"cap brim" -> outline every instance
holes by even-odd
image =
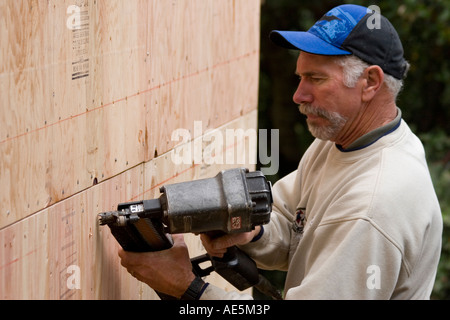
[[[269,36],[272,42],[279,46],[289,49],[299,50],[314,54],[323,55],[348,55],[353,53],[336,47],[319,38],[313,34],[308,32],[294,31],[283,31],[273,30]]]

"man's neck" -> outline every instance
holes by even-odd
[[[369,103],[364,107],[361,110],[354,118],[348,120],[348,122],[334,142],[339,145],[344,149],[347,149],[351,144],[364,135],[391,122],[396,118],[398,110],[394,101],[388,102],[383,105],[378,104],[371,102],[373,103]]]
[[[395,119],[388,123],[382,126],[371,131],[360,137],[350,144],[347,148],[343,148],[343,147],[337,144],[338,149],[344,152],[349,152],[363,149],[371,145],[377,141],[384,136],[396,130],[399,126],[401,121],[402,115],[401,110],[397,108],[398,113]]]

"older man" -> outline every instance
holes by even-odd
[[[293,98],[302,113],[306,115],[309,129],[316,138],[301,160],[298,169],[277,182],[273,187],[274,205],[270,223],[251,232],[237,235],[228,235],[213,240],[202,234],[203,245],[211,255],[221,256],[229,245],[238,245],[254,259],[260,268],[286,270],[285,299],[428,299],[433,286],[440,254],[442,229],[441,213],[427,166],[422,144],[402,119],[396,100],[408,67],[398,35],[388,20],[377,13],[357,5],[343,5],[330,10],[307,32],[275,31],[271,33],[272,41],[283,47],[300,51],[296,68],[300,81]],[[195,277],[191,272],[187,250],[181,237],[176,235],[174,247],[164,252],[138,254],[121,251],[122,264],[138,278],[157,290],[177,297],[199,299],[244,299],[252,297],[235,292],[226,292]]]

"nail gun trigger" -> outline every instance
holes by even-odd
[[[212,264],[208,267],[204,269],[199,265],[205,262],[211,262],[211,257],[207,254],[203,254],[205,255],[198,256],[191,259],[192,268],[195,275],[200,277],[204,277],[209,275],[215,270]]]

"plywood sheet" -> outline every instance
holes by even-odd
[[[89,188],[95,183],[109,179],[172,149],[176,145],[169,135],[177,128],[187,128],[194,134],[194,121],[202,121],[203,130],[216,128],[257,108],[257,95],[259,38],[259,0],[182,0],[176,1],[154,0],[52,0],[48,1],[9,0],[0,2],[0,122],[0,229]]]
[[[248,135],[236,135],[234,139],[229,138],[220,148],[209,148],[213,137],[226,136],[226,130],[251,129],[255,132],[257,115],[254,111],[213,131],[207,132],[188,144],[200,143],[202,152],[207,156],[208,152],[214,151],[219,157],[222,152],[224,162],[209,165],[203,162],[196,164],[188,163],[174,164],[172,156],[177,149],[128,170],[121,174],[106,180],[35,214],[0,230],[0,299],[157,299],[155,293],[147,286],[131,277],[121,266],[117,255],[118,245],[107,227],[98,227],[97,222],[97,213],[115,209],[118,203],[159,197],[159,187],[166,184],[215,176],[220,170],[244,166],[254,170],[252,157],[256,152],[256,142]],[[204,253],[197,236],[186,234],[186,240],[192,257]],[[207,280],[228,290],[235,290],[215,273]],[[227,155],[248,154],[243,162],[225,160]],[[71,286],[78,283],[74,277],[78,269],[80,288]],[[181,145],[176,148],[185,147]]]
[[[2,32],[2,40],[0,84],[2,90],[0,116],[3,125],[0,134],[0,152],[5,155],[0,164],[0,201],[3,211],[0,215],[0,228],[10,224],[89,187],[94,183],[115,175],[143,161],[145,142],[144,101],[136,94],[143,87],[144,75],[143,65],[146,55],[146,43],[139,42],[146,36],[148,18],[140,6],[146,7],[146,1],[85,1],[5,1],[1,2],[0,24],[8,26]],[[68,8],[74,4],[79,5],[82,25],[80,30],[67,28]],[[128,94],[134,97],[129,101]]]
[[[147,91],[151,92],[146,101],[148,107],[146,115],[148,138],[148,146],[146,150],[146,160],[150,159],[156,154],[163,154],[175,146],[169,136],[175,128],[186,128],[194,134],[194,121],[202,121],[204,131],[208,129],[216,128],[257,108],[259,57],[259,0],[240,1],[216,0],[192,0],[175,2],[151,1],[148,14],[158,17],[149,23],[148,75],[152,75],[148,79],[149,87]],[[167,58],[174,63],[166,64]]]

